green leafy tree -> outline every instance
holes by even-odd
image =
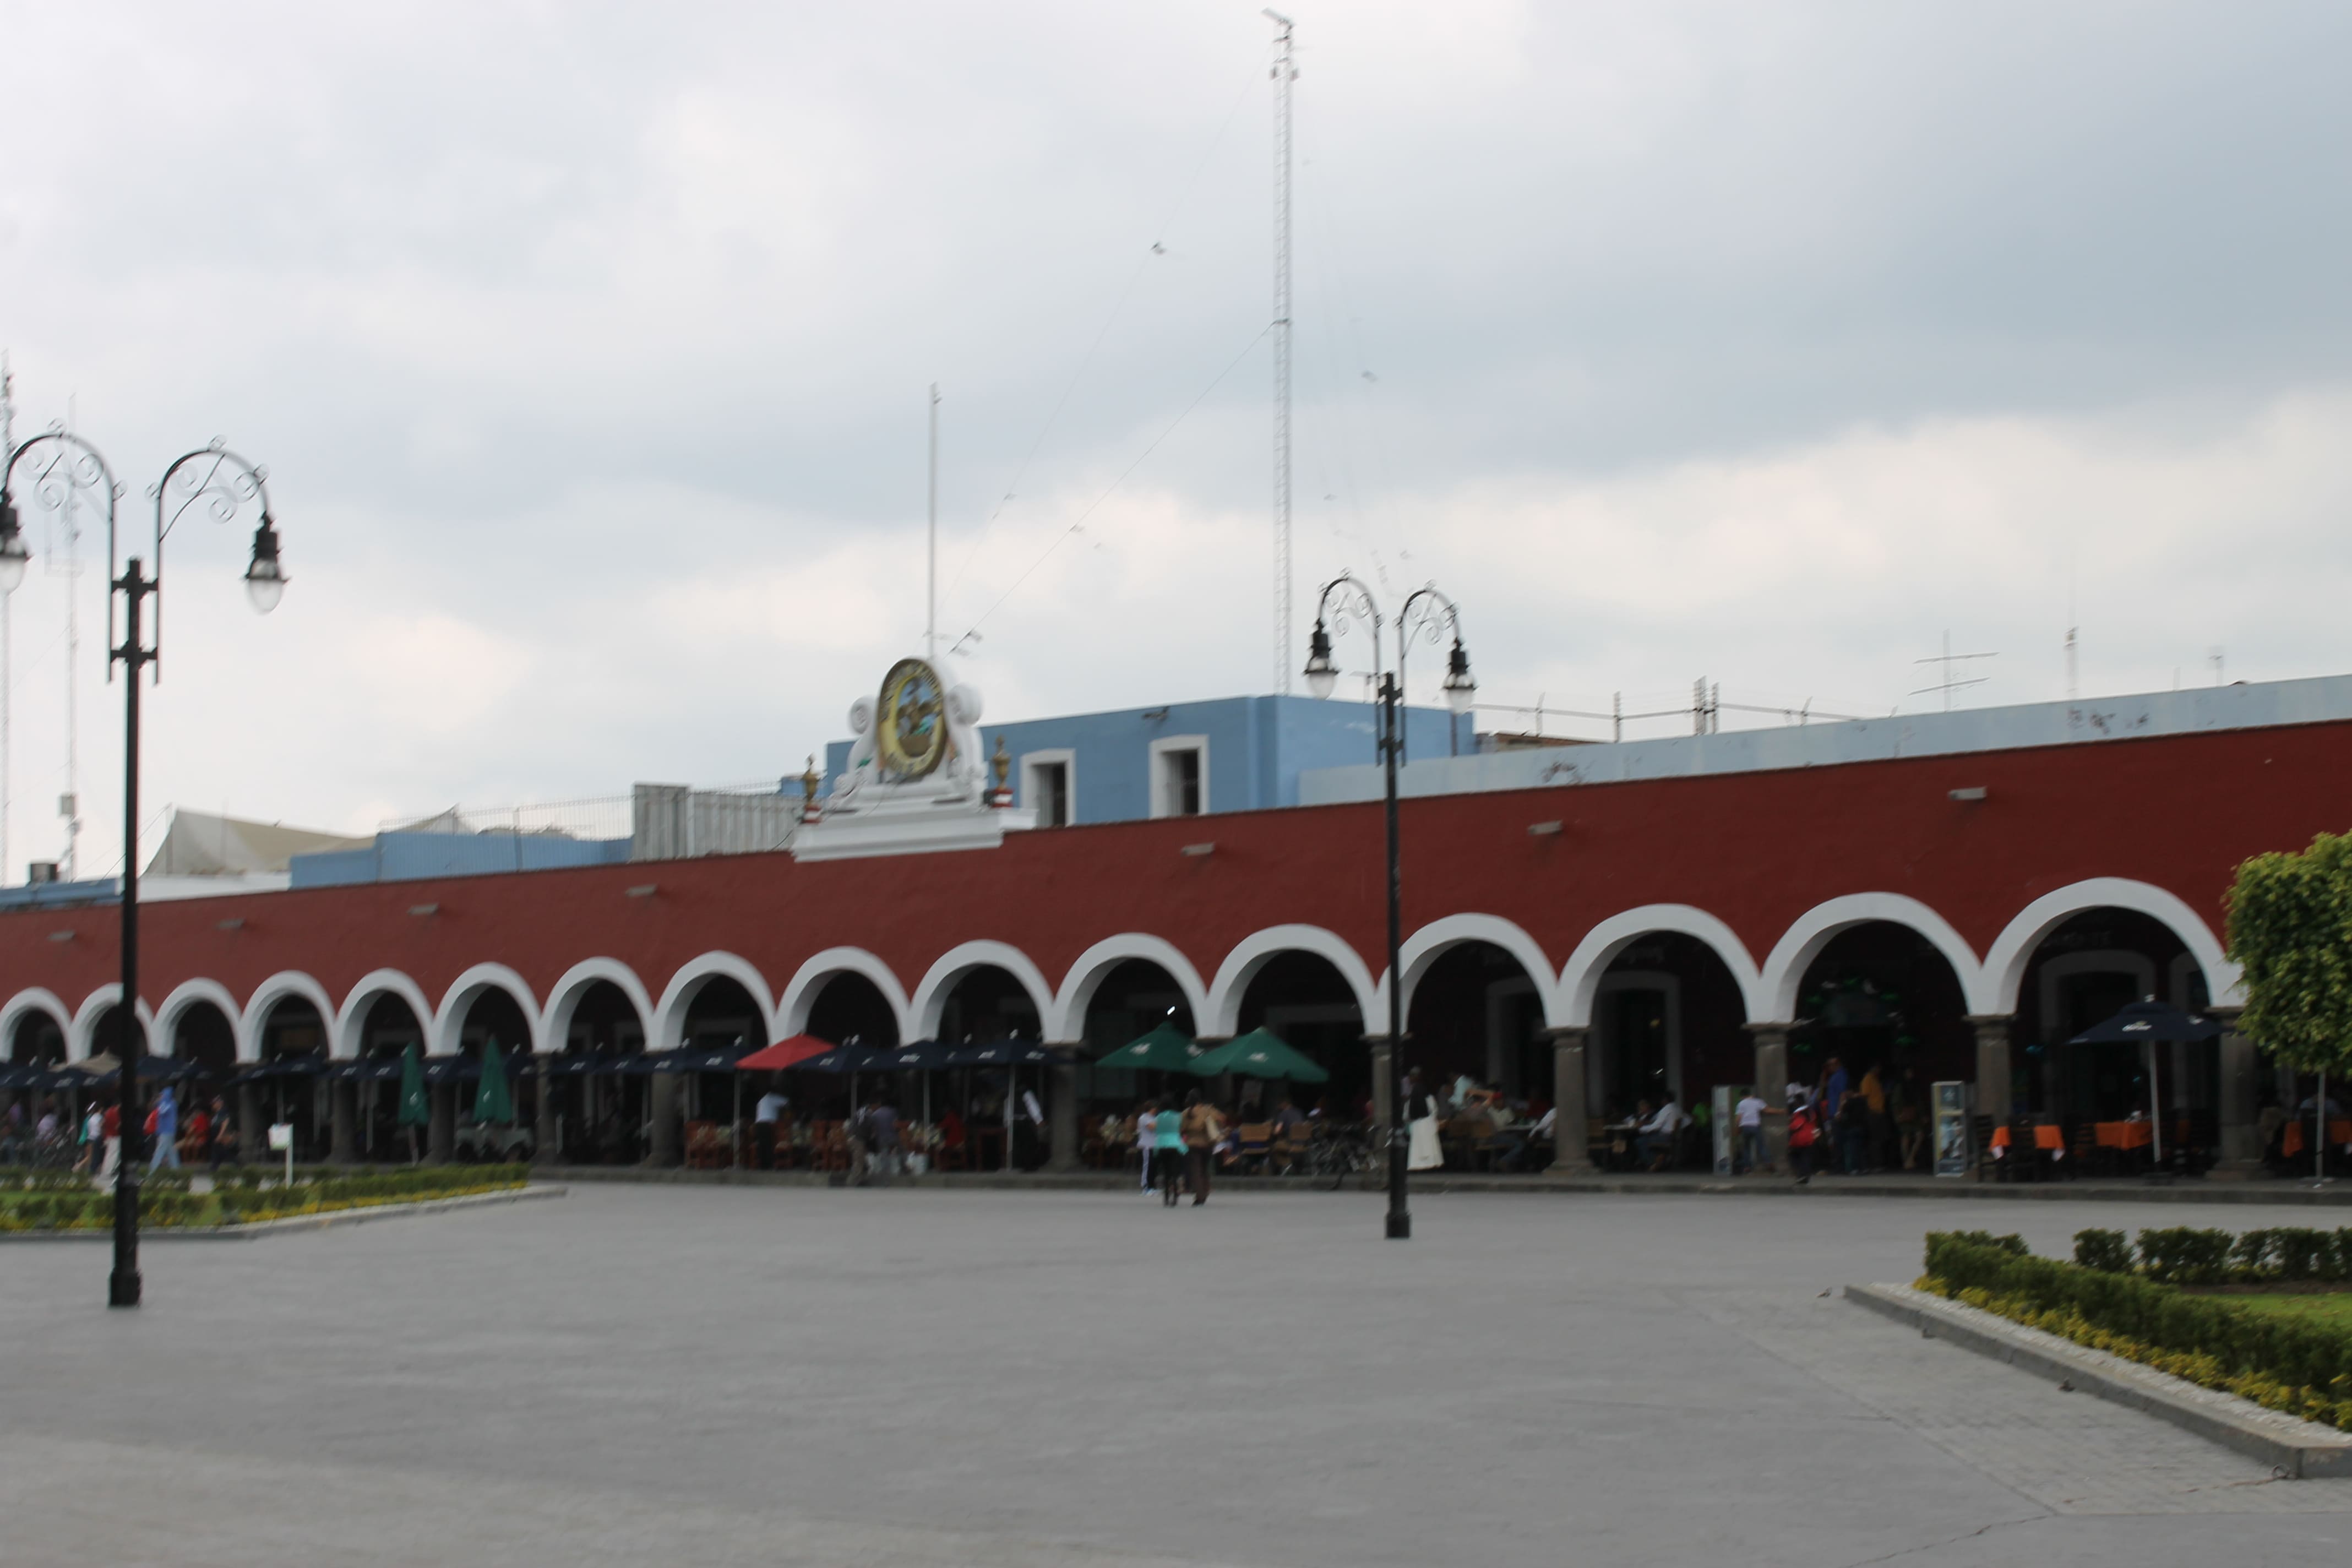
[[[2298,1069],[2342,1075],[2352,1069],[2352,837],[2320,834],[2305,851],[2264,853],[2241,864],[2226,902],[2229,954],[2242,967],[2246,1003],[2239,1027],[2284,1063]]]

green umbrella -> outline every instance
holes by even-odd
[[[493,1037],[486,1041],[480,1055],[481,1074],[474,1108],[474,1118],[478,1123],[492,1125],[512,1125],[516,1119],[514,1104],[498,1042]]]
[[[1225,1072],[1250,1078],[1315,1083],[1328,1081],[1329,1073],[1263,1026],[1205,1053],[1193,1060],[1189,1069],[1197,1076],[1211,1077]]]
[[[430,1112],[424,1079],[422,1064],[417,1045],[412,1041],[404,1052],[395,1125],[414,1128],[429,1126]]]
[[[1201,1052],[1193,1041],[1165,1018],[1155,1029],[1101,1058],[1096,1065],[1102,1068],[1138,1068],[1187,1071]]]

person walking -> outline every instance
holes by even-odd
[[[114,1177],[120,1162],[121,1144],[121,1106],[119,1100],[110,1100],[106,1104],[100,1121],[103,1163],[96,1179],[102,1185]]]
[[[106,1113],[102,1103],[94,1099],[81,1123],[80,1137],[83,1152],[80,1168],[94,1180],[98,1177],[104,1152]]]
[[[1186,1143],[1182,1129],[1182,1116],[1171,1106],[1156,1114],[1154,1128],[1154,1162],[1158,1169],[1163,1206],[1175,1206],[1182,1182],[1186,1153]]]
[[[769,1089],[756,1103],[753,1127],[756,1169],[774,1170],[779,1118],[789,1105],[789,1100],[782,1093],[780,1081],[772,1080]]]
[[[1139,1190],[1147,1194],[1152,1191],[1152,1162],[1157,1134],[1157,1102],[1145,1101],[1139,1111],[1135,1122],[1134,1142],[1140,1160],[1140,1174]]]
[[[1789,1111],[1788,1152],[1790,1170],[1798,1185],[1809,1184],[1817,1131],[1818,1110],[1811,1104],[1798,1104]]]
[[[1746,1172],[1752,1173],[1761,1171],[1764,1162],[1762,1119],[1766,1106],[1752,1086],[1735,1107],[1735,1116]]]
[[[212,1103],[206,1155],[210,1173],[216,1179],[224,1163],[242,1164],[238,1143],[239,1133],[224,1096],[215,1096]]]
[[[879,1183],[886,1184],[898,1171],[901,1150],[897,1113],[893,1105],[886,1100],[874,1104],[867,1113],[867,1131],[871,1144],[874,1174]]]
[[[1179,1124],[1187,1163],[1187,1182],[1192,1193],[1192,1206],[1200,1206],[1206,1203],[1211,1188],[1213,1148],[1224,1134],[1224,1125],[1213,1104],[1206,1101],[1200,1089],[1188,1092],[1186,1107]]]
[[[162,1089],[146,1121],[146,1131],[152,1142],[149,1169],[150,1174],[163,1167],[178,1170],[182,1163],[177,1146],[179,1125],[178,1110],[174,1090],[166,1085]]]
[[[1408,1168],[1413,1172],[1442,1168],[1444,1160],[1439,1131],[1439,1109],[1436,1097],[1423,1086],[1418,1068],[1409,1069],[1402,1087],[1405,1117],[1408,1126]]]

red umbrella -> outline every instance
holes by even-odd
[[[835,1044],[803,1034],[781,1041],[738,1059],[734,1065],[738,1071],[778,1071],[790,1069],[809,1058],[835,1049]]]

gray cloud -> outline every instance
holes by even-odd
[[[0,321],[29,423],[77,408],[134,484],[217,429],[274,465],[296,584],[281,616],[257,627],[184,606],[232,588],[237,540],[175,551],[174,649],[154,795],[335,822],[461,797],[604,792],[638,776],[747,777],[794,768],[881,659],[919,632],[923,385],[947,386],[943,506],[955,626],[987,610],[1087,505],[1109,498],[989,619],[975,668],[1001,713],[1262,688],[1270,680],[1265,558],[1266,28],[1252,8],[517,6],[120,8],[17,14],[11,110],[22,148],[0,193]],[[2347,314],[2347,14],[2329,5],[1371,6],[1300,16],[1298,591],[1348,563],[1407,584],[1437,571],[1482,629],[1478,662],[1492,694],[1679,689],[1695,674],[1891,705],[1945,623],[2014,647],[2053,644],[2071,569],[2095,617],[2108,582],[2195,584],[2176,613],[2104,629],[2112,684],[2158,684],[2221,643],[2267,674],[2338,664],[2327,611],[2282,616],[2263,590],[2277,559],[2298,560],[2294,594],[2339,579]],[[18,861],[60,767],[61,584],[38,574],[18,599]],[[87,633],[85,793],[102,796],[112,714]],[[2168,498],[2212,513],[2118,535],[2115,516]],[[1987,696],[2053,696],[2018,676]]]

